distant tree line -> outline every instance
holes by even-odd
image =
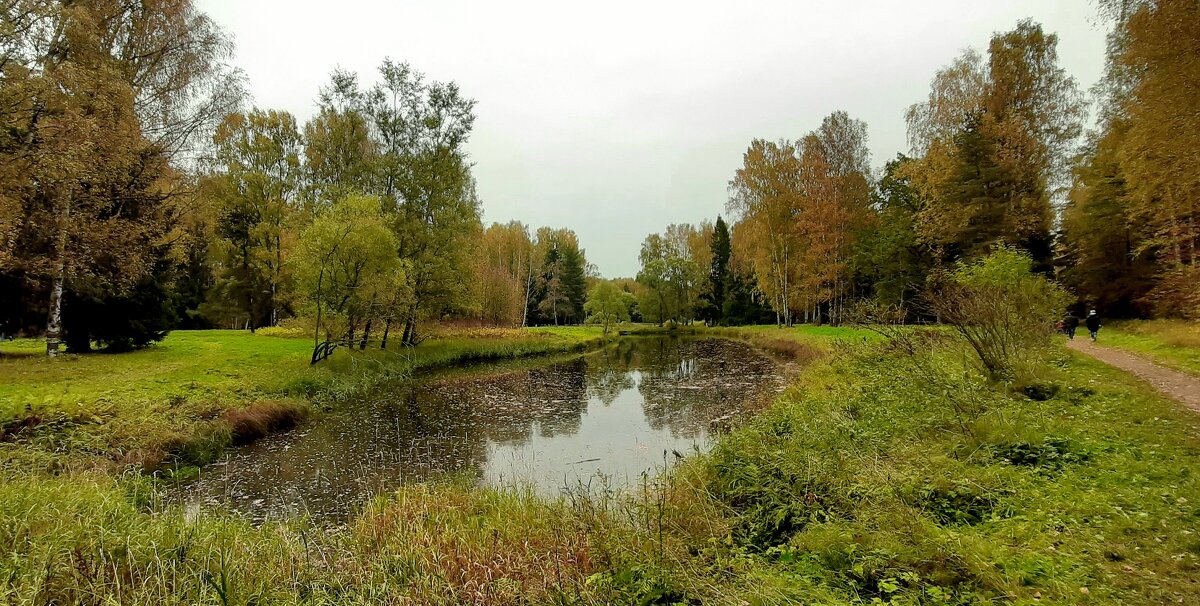
[[[1195,2],[1111,0],[1101,4],[1116,25],[1109,39],[1108,73],[1100,88],[1101,127],[1080,145],[1087,105],[1075,81],[1058,65],[1057,38],[1029,20],[993,36],[985,55],[969,49],[934,76],[928,100],[911,106],[906,115],[911,150],[887,162],[881,174],[872,174],[866,143],[866,125],[842,112],[831,113],[816,130],[796,140],[753,140],[730,183],[727,209],[732,217],[730,278],[698,269],[716,258],[717,237],[711,225],[674,225],[643,243],[638,283],[652,295],[638,299],[642,312],[659,319],[723,321],[712,301],[730,297],[727,279],[745,279],[751,300],[771,308],[776,322],[843,322],[856,301],[871,300],[894,308],[910,320],[938,318],[923,296],[963,262],[974,261],[1003,245],[1028,255],[1036,272],[1059,279],[1077,295],[1077,307],[1098,308],[1103,315],[1126,317],[1200,317],[1200,279],[1195,263],[1200,231],[1197,202],[1200,191],[1200,96],[1189,93],[1200,87],[1200,9]]]
[[[665,323],[843,322],[859,300],[892,306],[909,319],[937,319],[923,295],[958,267],[1005,245],[1030,257],[1034,270],[1065,283],[1083,304],[1110,316],[1200,317],[1200,275],[1196,265],[1200,228],[1200,6],[1186,0],[1103,0],[1101,14],[1111,22],[1105,78],[1096,91],[1100,127],[1085,134],[1086,97],[1058,63],[1056,37],[1029,20],[993,36],[985,53],[968,50],[934,75],[928,98],[906,112],[910,149],[873,171],[864,123],[839,110],[798,139],[752,140],[729,184],[726,222],[673,225],[644,239],[637,277],[601,281],[573,231],[509,223],[484,226],[466,146],[473,129],[476,105],[452,82],[432,82],[406,64],[385,60],[370,87],[350,72],[336,71],[320,92],[316,116],[302,124],[285,111],[243,107],[242,75],[228,63],[233,48],[227,36],[189,0],[59,2],[14,0],[0,4],[0,334],[46,335],[48,352],[140,348],[175,328],[261,328],[299,317],[314,338],[314,361],[335,347],[420,343],[422,322],[450,317],[511,326],[638,321]]]

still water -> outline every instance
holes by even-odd
[[[604,485],[613,488],[631,485],[682,455],[706,448],[716,428],[759,405],[783,385],[778,364],[747,345],[725,341],[654,337],[627,338],[602,351],[572,358],[517,364],[487,365],[434,374],[380,388],[364,400],[324,416],[317,423],[234,450],[227,458],[204,469],[197,481],[185,487],[180,497],[191,506],[224,506],[258,520],[294,514],[335,521],[351,515],[367,498],[405,483],[461,473],[489,485],[530,487],[551,497],[567,487]]]

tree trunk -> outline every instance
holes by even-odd
[[[314,330],[314,354],[310,364],[315,364],[317,360],[317,353],[320,343],[319,337],[322,313],[322,291],[323,285],[324,265],[322,265],[318,279],[317,291],[316,320]]]
[[[390,331],[391,318],[385,319],[385,324],[383,336],[381,342],[381,349],[386,350]]]
[[[527,327],[528,325],[528,309],[533,279],[533,269],[532,258],[530,261],[526,283],[524,303],[522,314],[522,328]]]
[[[369,339],[370,332],[372,325],[372,319],[368,319],[365,325],[361,341],[360,342],[360,350],[364,351],[367,347]]]
[[[57,214],[58,228],[56,247],[56,259],[50,295],[48,320],[46,334],[47,357],[54,357],[58,356],[62,335],[62,301],[66,272],[66,252],[68,241],[68,231],[70,216],[70,193],[65,191],[59,194]]]
[[[415,310],[409,321],[410,323],[410,327],[408,332],[409,336],[409,342],[412,346],[416,346],[418,343],[418,329],[417,318]]]

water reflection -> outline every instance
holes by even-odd
[[[408,481],[418,481],[451,473],[467,474],[483,483],[531,485],[547,495],[602,475],[610,485],[626,485],[664,464],[664,452],[684,452],[706,447],[712,422],[739,413],[781,384],[775,363],[746,346],[728,341],[664,338],[629,338],[594,354],[532,367],[486,368],[470,374],[457,373],[387,386],[361,403],[325,417],[309,427],[236,450],[230,457],[204,470],[200,480],[185,488],[182,498],[194,505],[221,503],[257,519],[293,513],[307,513],[322,519],[339,519],[351,514],[364,499]]]

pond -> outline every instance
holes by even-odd
[[[748,345],[723,340],[664,337],[630,337],[595,353],[567,358],[476,366],[386,385],[354,405],[346,405],[301,428],[233,450],[226,458],[203,469],[198,480],[183,487],[178,497],[190,507],[223,506],[258,520],[301,514],[325,521],[341,521],[352,515],[367,498],[406,483],[458,474],[487,485],[527,487],[550,497],[567,488],[621,488],[638,482],[681,456],[707,448],[714,434],[734,419],[761,405],[784,385],[779,364]]]

